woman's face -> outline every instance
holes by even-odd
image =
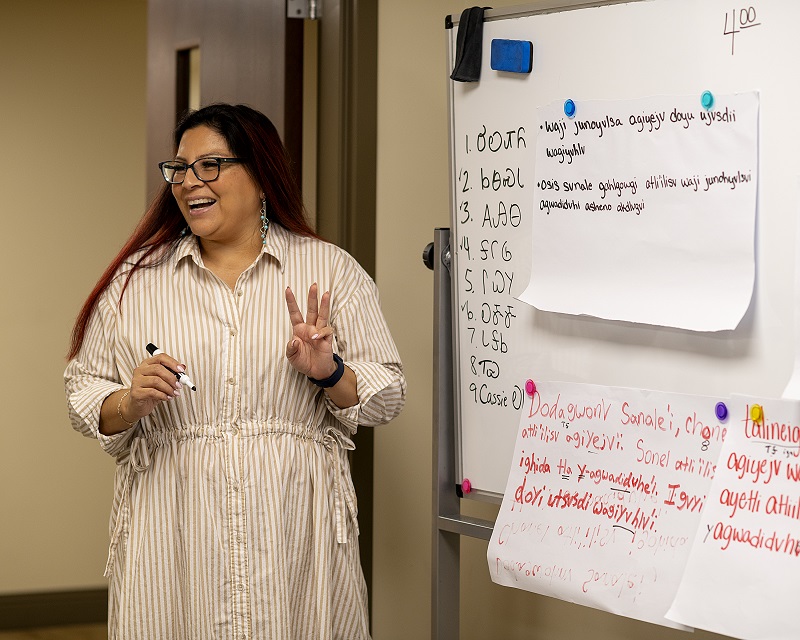
[[[218,179],[210,182],[201,182],[192,169],[188,170],[183,183],[172,185],[172,192],[185,219],[193,234],[206,241],[227,244],[248,242],[255,236],[261,242],[259,232],[260,224],[261,190],[243,165],[238,163],[221,163]],[[224,138],[211,128],[202,125],[186,131],[182,136],[175,159],[190,164],[201,158],[217,157],[228,158],[234,157]]]

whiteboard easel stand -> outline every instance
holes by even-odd
[[[434,355],[433,444],[432,611],[432,640],[459,640],[460,588],[460,536],[464,535],[487,540],[491,537],[493,522],[461,515],[460,499],[456,491],[456,461],[453,372],[452,294],[450,266],[450,229],[437,228],[433,245],[434,297]]]

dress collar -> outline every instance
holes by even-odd
[[[284,270],[290,232],[273,221],[269,226],[266,241],[257,260],[264,254],[272,256],[277,262],[281,271]],[[180,240],[174,254],[173,270],[184,260],[190,257],[198,266],[202,265],[199,242],[196,236],[190,234]]]

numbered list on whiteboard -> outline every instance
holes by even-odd
[[[520,258],[530,250],[530,208],[532,173],[532,139],[521,121],[488,121],[479,123],[473,122],[456,129],[454,142],[455,234],[452,242],[455,258],[454,282],[456,287],[459,364],[458,388],[461,398],[462,460],[482,453],[470,451],[470,447],[480,447],[481,438],[469,438],[468,433],[484,433],[495,425],[516,423],[524,396],[523,382],[509,375],[516,355],[513,340],[523,305],[512,296],[512,289],[522,290],[527,273],[518,273]],[[474,487],[489,486],[480,476],[482,472],[479,468],[470,479]]]

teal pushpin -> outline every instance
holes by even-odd
[[[714,102],[714,98],[713,94],[709,91],[704,91],[701,97],[701,104],[704,109],[709,110],[713,107]]]
[[[576,110],[576,105],[572,99],[567,99],[564,104],[564,112],[566,116],[571,118],[575,116]]]

